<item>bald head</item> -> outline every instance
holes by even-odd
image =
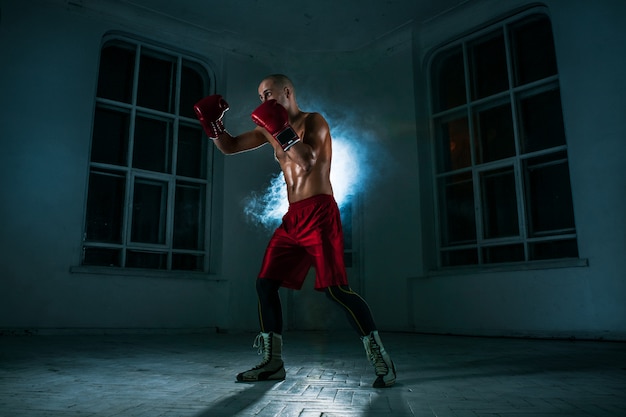
[[[293,84],[291,80],[286,75],[282,74],[272,74],[267,76],[263,80],[263,82],[268,82],[272,84],[277,90],[281,90],[288,89],[291,96],[295,101],[295,89]]]
[[[280,74],[272,74],[266,77],[265,77],[263,81],[270,80],[268,81],[273,81],[276,87],[281,88],[281,89],[285,87],[289,88],[293,93],[294,91],[294,87],[292,82],[286,75]]]
[[[261,82],[258,89],[259,97],[262,102],[272,99],[276,100],[289,111],[299,111],[295,96],[295,90],[292,81],[286,76],[282,74],[272,74],[265,77]]]

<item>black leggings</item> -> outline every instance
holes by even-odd
[[[280,281],[268,279],[263,279],[257,278],[256,285],[258,300],[258,313],[261,331],[266,333],[273,332],[278,334],[282,334],[283,327],[282,308],[279,293]]]
[[[365,336],[377,329],[369,307],[365,300],[347,286],[332,286],[323,289],[327,296],[344,310],[350,323],[360,336]],[[266,279],[257,279],[256,286],[258,298],[259,319],[262,332],[274,332],[282,335],[283,326],[282,309],[279,294],[280,282],[276,280]]]

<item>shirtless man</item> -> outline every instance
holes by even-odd
[[[254,149],[269,143],[282,170],[286,184],[289,206],[282,223],[275,231],[268,245],[256,284],[261,331],[254,342],[264,356],[260,364],[236,376],[239,381],[283,380],[286,374],[282,358],[282,310],[278,290],[282,287],[299,290],[310,268],[314,267],[316,271],[315,289],[324,292],[345,311],[350,322],[361,338],[368,358],[375,368],[376,378],[372,386],[379,388],[393,386],[396,378],[395,366],[383,346],[368,305],[348,284],[343,258],[343,235],[338,207],[334,199],[330,178],[332,143],[329,126],[323,116],[318,113],[303,112],[297,104],[294,86],[287,76],[276,74],[263,78],[257,90],[262,103],[252,114],[253,121],[258,125],[254,130],[233,136],[225,130],[222,119],[229,106],[220,94],[206,97],[195,105],[194,109],[206,133],[224,154],[234,154]]]

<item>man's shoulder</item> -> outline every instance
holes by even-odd
[[[318,123],[327,124],[327,122],[325,118],[321,113],[315,112],[305,112],[305,120],[309,123]]]

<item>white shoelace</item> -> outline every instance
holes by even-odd
[[[258,348],[258,354],[260,355],[263,353],[264,349],[264,340],[260,332],[256,337],[253,343],[252,347],[254,348]]]
[[[257,367],[262,366],[270,361],[270,349],[269,345],[270,341],[264,338],[260,332],[256,337],[253,344],[253,348],[257,348],[257,355],[263,355],[263,359],[261,363]]]
[[[389,371],[388,367],[383,358],[380,347],[373,338],[370,339],[370,343],[366,344],[366,351],[370,362],[374,365],[376,374],[379,375],[386,375]]]

